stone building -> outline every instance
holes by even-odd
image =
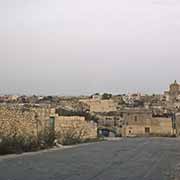
[[[98,113],[96,116],[98,120],[97,120],[99,125],[101,126],[110,127],[114,126],[118,126],[122,125],[123,120],[120,114],[116,112],[111,112],[107,113]]]
[[[116,111],[117,109],[117,105],[114,101],[110,99],[111,100],[105,100],[89,99],[84,99],[79,101],[82,102],[88,105],[89,107],[89,111],[92,112],[96,113],[101,112],[109,112]]]
[[[98,128],[101,130],[105,129],[104,130],[115,133],[116,136],[172,136],[175,131],[173,131],[172,120],[171,118],[165,117],[153,117],[152,115],[152,111],[144,108],[126,108],[126,109],[116,112],[106,113],[102,113],[97,115],[98,119]]]
[[[172,136],[173,134],[172,122],[171,118],[153,118],[149,119],[145,119],[140,121],[139,120],[135,121],[132,120],[128,121],[128,125],[124,127],[124,136]]]
[[[122,114],[117,112],[110,112],[106,113],[98,113],[96,114],[98,126],[98,130],[101,130],[99,131],[97,131],[101,134],[104,134],[101,132],[100,131],[104,131],[102,130],[108,131],[114,134],[113,136],[122,136],[122,129],[124,121],[122,117]]]
[[[124,122],[123,131],[123,136],[172,136],[173,134],[172,122],[171,118],[163,117],[160,118],[156,117],[152,117],[152,111],[145,109],[128,109],[123,112]]]

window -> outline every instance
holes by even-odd
[[[145,127],[145,133],[148,134],[150,133],[150,128],[149,127]]]
[[[135,116],[134,119],[135,123],[137,120],[137,116]]]
[[[123,118],[123,113],[120,113],[120,117]]]

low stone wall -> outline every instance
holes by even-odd
[[[68,134],[70,136],[78,137],[82,139],[92,139],[97,138],[97,125],[93,122],[87,122],[84,117],[76,116],[56,116],[55,121],[55,131],[56,133],[60,133],[61,137],[64,135],[65,136]]]
[[[40,132],[41,133],[45,131],[45,129],[50,127],[50,116],[55,117],[55,124],[54,129],[56,133],[61,132],[62,137],[64,133],[72,133],[77,135],[75,136],[79,136],[82,138],[96,138],[97,136],[97,126],[95,123],[91,122],[87,122],[84,117],[74,116],[65,116],[67,117],[55,115],[55,110],[48,108],[33,107],[31,108],[9,107],[1,107],[0,105],[0,136],[10,137],[19,136],[38,136]]]
[[[0,136],[6,136],[10,137],[17,136],[37,136],[39,132],[43,131],[47,125],[47,122],[49,118],[50,110],[45,108],[30,108],[10,107],[2,107],[1,105],[0,110]]]

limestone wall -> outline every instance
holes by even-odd
[[[65,135],[65,134],[69,133],[67,134],[74,136],[79,136],[81,138],[97,138],[97,125],[95,123],[91,122],[87,122],[84,117],[76,116],[56,116],[55,121],[55,132],[58,133],[58,132]]]
[[[97,119],[98,125],[98,127],[104,127],[102,126],[107,127],[113,127],[111,128],[115,127],[119,127],[122,126],[124,121],[122,117],[119,115],[110,115],[112,116],[108,115],[97,115],[98,121]]]
[[[6,107],[0,106],[0,136],[17,136],[21,135],[26,136],[37,136],[39,132],[43,131],[47,125],[50,113],[50,110],[46,108],[33,108],[11,107]]]
[[[152,121],[151,130],[152,128],[152,134],[159,135],[157,134],[164,135],[172,135],[173,133],[172,125],[172,121],[171,118],[153,118]]]
[[[172,122],[171,118],[152,118],[150,119],[145,119],[140,122],[131,121],[131,122],[129,121],[127,126],[124,126],[124,135],[129,136],[143,136],[147,135],[147,136],[151,135],[158,136],[169,136],[173,135]],[[134,123],[131,123],[132,122]]]
[[[176,116],[176,126],[177,132],[177,136],[180,136],[180,113],[177,113]]]
[[[116,106],[117,108],[117,104],[112,100],[102,100],[90,99],[86,99],[84,100],[79,100],[82,102],[88,105],[90,109],[90,112],[108,112],[115,111],[117,110]]]

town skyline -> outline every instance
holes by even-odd
[[[41,93],[31,93],[21,92],[23,93],[19,92],[5,93],[1,91],[1,88],[0,91],[0,96],[7,96],[5,95],[13,96],[13,95],[17,96],[21,96],[25,95],[30,96],[36,95],[34,96],[89,96],[97,93],[101,94],[105,93],[109,93],[113,95],[131,94],[136,94],[149,95],[158,94],[156,95],[160,94],[158,95],[164,94],[165,91],[168,90],[167,86],[161,91],[163,92],[151,92],[135,91],[128,91],[128,90],[123,92],[117,91],[119,92],[105,91],[106,90],[99,92],[101,91],[95,91],[97,92],[93,91],[88,93],[80,94],[75,94],[71,93],[73,94],[60,93],[56,92],[56,93],[45,94]],[[176,81],[178,83],[180,82],[176,80],[173,81],[171,81],[168,85],[174,83]]]
[[[78,97],[76,98],[85,97],[83,98],[87,97],[100,96],[102,97],[103,95],[112,96],[121,96],[125,95],[132,96],[130,95],[141,96],[150,96],[157,95],[166,96],[166,91],[167,93],[169,89],[170,89],[170,86],[176,84],[180,85],[179,81],[175,80],[173,82],[169,83],[169,88],[168,90],[167,86],[165,90],[159,93],[154,92],[152,93],[145,93],[137,91],[138,92],[134,92],[118,93],[114,93],[114,94],[110,92],[106,91],[102,92],[92,92],[88,94],[71,95],[61,94],[30,94],[12,93],[14,94],[5,94],[0,92],[0,98],[2,98],[4,97],[5,99],[9,97],[11,99],[25,96],[29,97],[34,96],[41,98],[42,97],[63,97],[61,98],[66,97]]]

